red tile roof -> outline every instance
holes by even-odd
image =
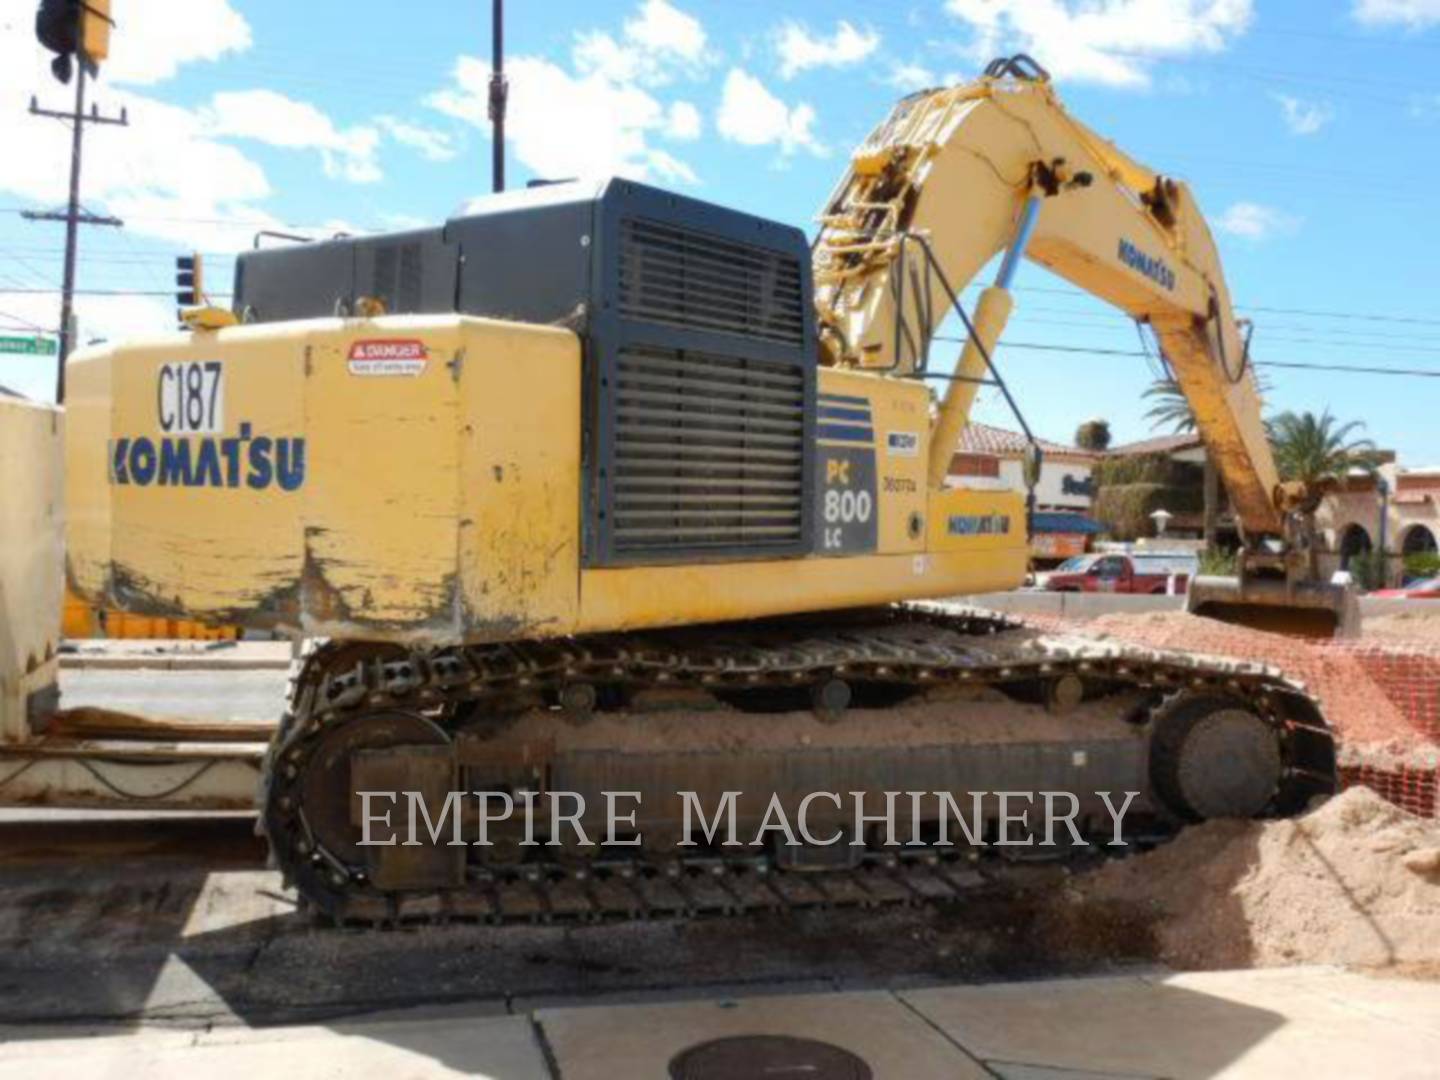
[[[1201,438],[1196,432],[1155,437],[1109,448],[1107,454],[1113,456],[1132,456],[1159,453],[1173,453],[1203,446]]]
[[[1010,457],[1022,455],[1028,445],[1023,433],[972,422],[961,431],[956,452],[1001,457]],[[1036,440],[1046,455],[1065,455],[1093,460],[1099,456],[1079,448],[1041,439]]]

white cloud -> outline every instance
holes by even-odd
[[[669,108],[665,132],[670,138],[681,140],[693,140],[699,138],[702,132],[703,122],[699,109],[692,103],[687,101],[676,101],[671,104]]]
[[[1300,224],[1298,219],[1274,208],[1251,202],[1242,201],[1231,205],[1216,220],[1216,226],[1223,232],[1247,239],[1262,240],[1276,233],[1293,231]]]
[[[664,0],[643,0],[635,16],[624,23],[620,37],[598,31],[578,35],[569,66],[538,56],[518,56],[506,64],[512,89],[505,132],[519,161],[542,178],[624,176],[668,182],[699,183],[693,169],[676,155],[651,145],[652,139],[694,140],[703,129],[698,108],[686,101],[663,102],[653,92],[683,76],[696,77],[706,69],[707,36],[701,22]],[[452,85],[428,96],[427,105],[489,134],[488,105],[489,66],[479,59],[461,56],[454,69]]]
[[[907,92],[936,87],[941,85],[934,71],[922,65],[911,63],[895,65],[885,82],[891,86]]]
[[[404,121],[392,116],[382,115],[375,119],[374,124],[397,142],[417,151],[429,162],[446,162],[452,160],[459,154],[454,139],[449,133]]]
[[[857,63],[874,53],[880,44],[880,35],[871,30],[861,31],[847,21],[840,20],[833,34],[828,37],[814,35],[802,24],[792,21],[786,23],[778,32],[776,46],[781,60],[780,75],[787,80],[808,69],[824,67],[837,68]]]
[[[433,220],[413,214],[392,212],[381,214],[379,219],[384,231],[410,231],[430,227],[436,224]]]
[[[698,19],[678,9],[664,0],[644,0],[639,17],[625,23],[625,36],[638,45],[661,54],[670,54],[691,63],[697,63],[702,59],[707,41],[706,33]]]
[[[229,138],[257,138],[275,145],[315,148],[329,157],[333,172],[361,179],[376,169],[372,139],[363,128],[340,130],[318,110],[263,91],[217,96],[208,104],[190,110],[132,89],[129,85],[159,82],[186,64],[242,51],[250,45],[249,26],[222,0],[147,0],[127,5],[119,15],[123,28],[112,37],[112,58],[91,98],[108,113],[128,110],[129,127],[96,126],[89,129],[82,195],[89,208],[125,219],[128,233],[158,238],[178,246],[218,252],[246,249],[259,229],[295,230],[264,207],[273,191],[264,169]],[[69,133],[62,123],[20,114],[6,125],[6,162],[0,173],[0,192],[37,204],[52,205],[62,195],[69,162]],[[48,57],[29,33],[33,5],[21,16],[9,8],[0,13],[0,100],[24,100],[37,90],[42,104],[62,106],[68,95],[48,74]],[[206,34],[197,34],[191,18],[205,20]]]
[[[946,10],[971,26],[975,37],[966,51],[977,63],[1020,50],[1036,56],[1058,79],[1093,82],[1122,87],[1144,87],[1150,84],[1150,70],[1156,60],[1224,50],[1232,39],[1244,33],[1253,18],[1253,0],[946,0]]]
[[[585,74],[598,74],[616,82],[638,82],[650,86],[660,86],[671,82],[678,71],[697,73],[704,67],[707,36],[700,21],[663,0],[645,0],[637,17],[625,22],[621,39],[600,30],[582,34],[577,39],[573,59],[578,70]]]
[[[826,152],[811,130],[817,115],[810,105],[802,103],[792,108],[769,91],[760,80],[741,69],[735,68],[728,73],[716,122],[717,129],[724,138],[748,146],[778,146],[786,155],[801,147],[821,156]]]
[[[201,111],[202,121],[216,136],[250,139],[280,148],[297,150],[314,149],[321,154],[326,176],[370,184],[383,178],[376,157],[380,136],[376,128],[363,126],[340,130],[327,115],[311,104],[297,101],[269,89],[217,93]]]
[[[1291,133],[1302,136],[1316,134],[1334,118],[1333,108],[1326,103],[1306,101],[1286,94],[1276,93],[1271,95],[1280,106],[1283,120]]]
[[[1440,0],[1353,0],[1352,17],[1361,24],[1380,26],[1397,24],[1416,30],[1427,28],[1440,22]]]
[[[577,75],[546,59],[517,56],[506,65],[512,89],[506,132],[517,158],[539,177],[553,179],[621,175],[639,179],[698,182],[692,169],[674,156],[648,145],[650,136],[673,129],[673,117],[656,98],[635,84],[621,84],[598,72]],[[487,111],[489,66],[476,58],[463,57],[457,62],[454,87],[431,94],[427,103],[439,111],[465,121],[488,133],[489,125]]]
[[[149,85],[171,78],[182,65],[195,61],[216,61],[227,54],[245,52],[252,44],[251,30],[245,19],[225,0],[144,0],[115,6],[117,28],[111,37],[111,57],[102,67],[102,78],[118,83]]]
[[[125,219],[129,230],[209,250],[235,250],[248,246],[252,233],[279,223],[257,205],[273,193],[263,169],[239,149],[219,140],[188,110],[132,94],[110,91],[103,96],[107,110],[125,106],[130,116],[129,128],[96,127],[87,133],[87,153],[82,192],[87,204]],[[39,204],[52,204],[63,190],[69,156],[69,137],[65,127],[53,121],[24,116],[9,127],[7,165],[0,173],[0,189]],[[0,94],[4,94],[10,80],[0,73]],[[221,224],[221,219],[234,219],[242,225]]]

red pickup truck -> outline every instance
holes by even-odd
[[[1051,573],[1045,581],[1046,590],[1065,592],[1107,592],[1133,594],[1184,594],[1197,569],[1196,557],[1186,554],[1135,553],[1101,555],[1078,573]]]

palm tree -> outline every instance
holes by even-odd
[[[1267,422],[1267,432],[1274,450],[1278,470],[1285,481],[1301,481],[1318,493],[1342,481],[1350,472],[1358,470],[1373,474],[1380,463],[1377,450],[1371,439],[1353,437],[1366,426],[1360,420],[1339,424],[1327,409],[1319,416],[1307,411],[1302,413],[1284,412]]]
[[[1155,402],[1145,414],[1145,418],[1151,421],[1152,430],[1167,428],[1174,434],[1186,434],[1196,432],[1196,422],[1192,407],[1175,379],[1167,376],[1154,381],[1142,396]]]
[[[1310,494],[1302,510],[1305,529],[1313,536],[1315,525],[1315,513],[1323,496],[1341,483],[1355,469],[1374,474],[1380,458],[1371,439],[1352,437],[1365,426],[1361,421],[1338,424],[1327,408],[1318,418],[1311,412],[1284,412],[1267,421],[1266,428],[1282,480],[1303,482]],[[1381,582],[1385,573],[1384,552],[1378,554]]]
[[[1189,401],[1173,376],[1168,375],[1154,380],[1142,396],[1155,402],[1145,414],[1145,418],[1151,421],[1152,430],[1166,429],[1175,434],[1194,433],[1197,429],[1194,413]],[[1255,390],[1263,396],[1269,389],[1268,382],[1257,375],[1255,382]]]

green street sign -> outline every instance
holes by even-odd
[[[58,352],[58,343],[51,338],[31,336],[25,337],[0,335],[0,353],[37,356],[55,356]]]

